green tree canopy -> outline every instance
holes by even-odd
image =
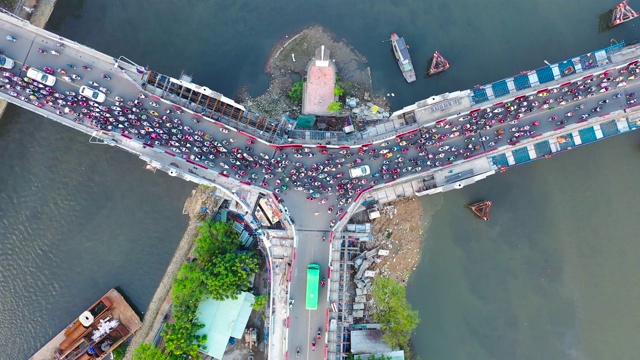
[[[327,109],[332,112],[337,113],[341,110],[342,105],[340,102],[334,101],[332,103],[328,105]]]
[[[302,98],[303,88],[304,79],[301,80],[293,84],[292,88],[288,91],[288,96],[291,102],[294,106],[301,106],[302,102]]]
[[[195,253],[202,268],[204,281],[207,289],[207,294],[215,300],[222,300],[236,297],[251,286],[250,279],[258,270],[258,259],[255,252],[241,251],[241,242],[238,234],[229,224],[217,222],[204,224],[199,229],[200,236],[196,240],[197,247]]]
[[[255,300],[253,305],[253,309],[256,311],[261,312],[265,310],[267,305],[268,298],[266,296],[262,295],[257,295],[256,297],[255,295]]]
[[[206,342],[206,336],[195,335],[204,325],[197,320],[197,311],[200,303],[205,297],[209,296],[216,300],[222,300],[234,297],[251,286],[249,279],[258,271],[258,259],[254,251],[241,250],[242,244],[236,231],[229,224],[217,222],[204,222],[198,229],[199,235],[195,242],[196,246],[194,252],[196,259],[182,265],[173,283],[172,294],[173,321],[166,324],[163,334],[165,343],[165,352],[161,351],[150,344],[144,344],[137,348],[134,356],[135,360],[167,360],[200,359],[199,351]]]
[[[170,357],[162,352],[161,350],[157,348],[152,344],[148,343],[144,343],[137,347],[133,355],[133,360],[170,360]]]
[[[384,277],[378,277],[373,280],[372,295],[375,305],[372,315],[373,319],[382,325],[383,336],[383,340],[393,348],[408,349],[409,340],[413,331],[417,326],[420,320],[417,311],[412,310],[410,304],[406,301],[405,288],[390,278]]]

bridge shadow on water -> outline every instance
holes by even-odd
[[[598,24],[598,33],[604,33],[611,30],[613,28],[609,27],[609,23],[613,14],[613,10],[611,9],[603,13],[598,16],[599,21]]]

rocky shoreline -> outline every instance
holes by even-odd
[[[371,72],[367,64],[367,59],[344,40],[335,40],[335,36],[320,26],[312,26],[302,30],[296,34],[287,36],[272,48],[266,62],[264,72],[270,76],[270,84],[268,90],[263,94],[254,98],[249,95],[248,87],[243,87],[236,95],[236,100],[251,110],[276,118],[285,115],[297,116],[298,110],[289,100],[287,95],[293,84],[306,76],[307,63],[314,57],[316,49],[323,45],[330,51],[330,56],[336,67],[345,96],[357,99],[359,104],[371,103],[381,108],[381,112],[389,111],[389,104],[386,98],[373,92]]]
[[[381,217],[373,221],[374,246],[389,250],[389,255],[382,258],[382,260],[373,267],[380,275],[392,278],[403,286],[407,285],[410,275],[419,263],[424,239],[424,230],[428,225],[428,219],[424,219],[424,214],[419,200],[415,197],[390,202],[380,210]]]

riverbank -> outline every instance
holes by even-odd
[[[424,237],[424,230],[428,225],[430,219],[425,219],[423,210],[417,197],[413,197],[396,201],[388,204],[381,209],[381,216],[373,221],[373,228],[374,242],[372,248],[378,247],[389,251],[389,255],[383,257],[372,269],[377,271],[380,275],[389,277],[405,287],[412,272],[416,267],[420,260]]]
[[[249,95],[249,89],[245,86],[236,94],[236,99],[248,108],[272,117],[278,117],[284,114],[296,118],[298,109],[288,100],[288,93],[294,83],[305,77],[309,62],[314,58],[316,50],[323,45],[329,50],[331,59],[335,64],[345,98],[352,97],[358,99],[358,103],[363,105],[368,102],[375,104],[381,108],[381,112],[388,110],[389,105],[385,97],[373,93],[371,73],[367,59],[352,46],[344,40],[335,40],[335,36],[321,26],[311,26],[295,34],[287,36],[276,44],[272,48],[265,64],[264,72],[270,76],[270,85],[265,93],[254,98]]]
[[[212,189],[204,186],[199,186],[192,191],[192,195],[186,200],[182,213],[189,216],[189,222],[187,228],[147,309],[144,314],[142,327],[136,333],[129,344],[124,360],[132,360],[133,352],[141,343],[152,343],[157,335],[161,330],[164,323],[165,316],[169,313],[172,301],[170,296],[173,280],[176,276],[178,271],[182,265],[190,255],[194,247],[194,243],[198,233],[198,227],[200,223],[206,216],[210,216],[217,208],[221,202],[219,199],[212,196]],[[209,210],[205,213],[201,212],[203,207]]]

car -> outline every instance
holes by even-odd
[[[47,74],[42,71],[39,70],[34,68],[29,68],[26,75],[28,78],[32,79],[49,86],[53,86],[54,85],[56,81],[56,77]]]
[[[12,69],[15,65],[15,62],[11,59],[5,56],[1,55],[0,56],[0,68],[8,69]]]
[[[370,174],[370,167],[367,165],[364,165],[360,166],[349,169],[349,173],[352,178],[355,178],[368,175]]]
[[[84,96],[94,101],[102,103],[106,100],[106,95],[103,93],[90,87],[86,86],[82,86],[79,91],[80,95]]]

